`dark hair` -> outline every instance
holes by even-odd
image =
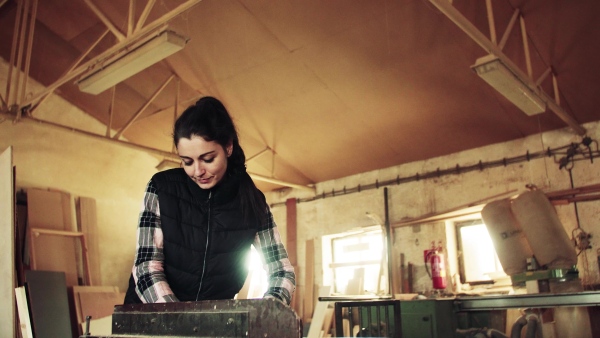
[[[249,219],[250,208],[262,226],[263,217],[266,213],[267,205],[263,195],[256,187],[250,176],[246,172],[244,152],[240,145],[237,130],[231,117],[224,105],[216,98],[207,96],[198,100],[195,105],[188,107],[176,121],[174,125],[173,140],[176,147],[181,138],[191,139],[194,135],[199,136],[208,142],[214,141],[226,149],[227,145],[232,144],[232,152],[227,161],[226,177],[240,175],[240,189],[242,206],[246,223]]]

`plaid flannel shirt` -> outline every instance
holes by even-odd
[[[137,246],[134,265],[132,270],[136,287],[136,292],[143,303],[174,302],[179,301],[173,293],[164,274],[163,233],[161,227],[160,213],[158,196],[153,182],[151,179],[146,188],[139,219],[139,224],[137,232]],[[268,210],[267,224],[256,234],[253,244],[260,256],[268,277],[268,288],[263,298],[275,298],[289,305],[295,288],[295,273],[287,254],[271,212]]]

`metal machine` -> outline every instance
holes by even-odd
[[[190,337],[207,337],[284,338],[302,338],[302,322],[298,315],[290,308],[275,299],[257,299],[255,300],[227,300],[171,303],[139,304],[120,305],[116,306],[112,318],[112,335],[106,336],[96,336],[91,333],[87,332],[79,338],[130,338],[153,337],[185,338]]]
[[[577,292],[575,293],[506,295],[498,296],[473,296],[401,301],[402,300],[353,300],[339,301],[334,297],[321,297],[320,301],[335,301],[335,311],[336,337],[388,337],[393,338],[410,337],[434,338],[461,337],[489,337],[484,332],[494,331],[493,337],[507,337],[501,334],[506,326],[505,317],[501,312],[507,309],[570,309],[591,307],[600,305],[600,292]],[[587,329],[574,322],[575,329],[571,330],[568,337],[595,337],[600,333],[597,328]],[[518,330],[522,329],[527,323],[514,323]],[[564,335],[556,337],[567,337]]]

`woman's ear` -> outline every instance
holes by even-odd
[[[233,148],[233,143],[231,142],[230,141],[226,147],[227,158],[228,156],[229,158],[232,154]]]

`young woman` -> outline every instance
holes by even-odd
[[[231,299],[239,292],[247,277],[247,261],[252,243],[260,254],[268,275],[269,285],[264,297],[275,298],[289,305],[295,286],[295,274],[264,196],[256,187],[246,171],[244,152],[240,146],[235,126],[223,103],[212,97],[204,97],[194,105],[185,110],[174,124],[174,143],[182,162],[182,168],[168,170],[155,174],[147,185],[138,227],[137,250],[128,289],[125,298],[125,303],[145,303]]]

